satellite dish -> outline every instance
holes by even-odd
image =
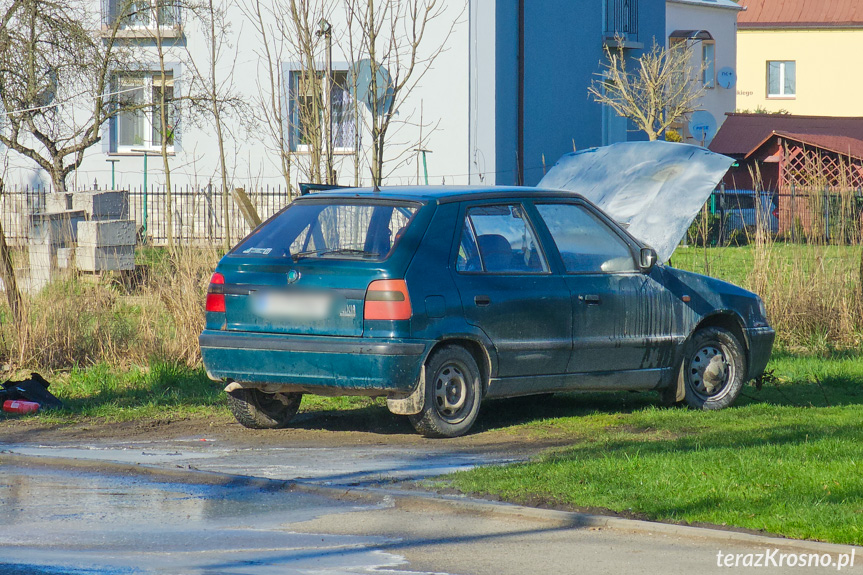
[[[717,130],[717,124],[713,115],[708,111],[700,110],[693,113],[690,119],[688,126],[690,134],[699,142],[706,146],[710,142],[715,135]]]
[[[727,89],[733,89],[736,85],[736,73],[732,67],[723,67],[718,71],[717,78],[717,82],[720,87]]]
[[[393,84],[389,72],[381,64],[373,65],[371,60],[365,58],[355,63],[351,70],[352,77],[350,81],[352,85],[356,87],[355,99],[364,102],[371,112],[377,115],[381,115],[391,107],[393,96]],[[372,88],[373,72],[375,76],[374,94]]]
[[[58,84],[58,74],[55,68],[49,67],[43,78],[45,87],[35,95],[33,102],[36,107],[44,107],[49,105],[55,100]]]

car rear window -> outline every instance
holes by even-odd
[[[418,209],[418,204],[402,202],[336,200],[295,203],[263,225],[234,249],[232,253],[239,256],[260,257],[350,259],[380,260],[386,258],[407,228]]]

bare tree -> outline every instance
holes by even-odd
[[[0,280],[2,282],[6,297],[7,302],[10,308],[14,322],[19,326],[23,325],[22,299],[18,288],[11,256],[11,251],[6,242],[2,222],[0,220]],[[4,190],[4,182],[0,178],[0,196],[1,198]]]
[[[605,47],[606,61],[601,64],[604,69],[600,79],[593,82],[588,91],[595,101],[611,107],[618,115],[632,119],[638,127],[646,133],[651,141],[655,140],[677,121],[698,109],[698,103],[706,90],[699,80],[704,68],[698,69],[692,66],[692,48],[689,42],[674,43],[667,49],[654,42],[651,49],[636,60],[638,64],[636,71],[630,71],[627,67],[627,60],[623,41],[618,41],[619,48]]]
[[[189,4],[190,11],[197,16],[202,25],[202,31],[207,41],[207,54],[205,64],[197,61],[187,49],[187,64],[192,73],[191,84],[187,98],[190,104],[190,111],[211,120],[219,150],[219,173],[222,184],[222,216],[225,228],[225,249],[230,247],[230,230],[229,207],[231,199],[225,146],[228,133],[224,124],[225,114],[238,113],[241,117],[245,116],[247,105],[243,98],[236,93],[232,84],[233,70],[228,71],[223,78],[218,73],[217,64],[225,58],[226,49],[230,48],[227,12],[232,2],[222,3],[217,7],[212,0],[205,0],[197,4]],[[232,60],[232,66],[236,64],[236,53]]]
[[[168,75],[165,62],[166,48],[163,28],[166,23],[172,29],[175,23],[176,13],[164,19],[162,14],[166,11],[179,11],[179,3],[174,0],[157,0],[147,8],[153,11],[152,16],[154,23],[152,34],[156,48],[159,65],[159,89],[155,91],[158,95],[157,107],[158,111],[158,126],[160,149],[165,177],[166,219],[168,247],[173,247],[174,241],[173,205],[171,177],[171,169],[169,160],[168,145],[173,146],[174,126],[169,124],[169,106],[174,106],[173,95],[169,96],[169,88]],[[176,118],[170,119],[175,122]]]
[[[91,11],[81,0],[5,0],[0,25],[0,99],[5,110],[6,125],[0,133],[0,143],[35,162],[50,175],[55,191],[66,191],[66,177],[82,163],[85,150],[100,140],[100,127],[114,112],[107,94],[112,72],[122,67],[122,50],[115,44],[119,22],[104,31],[92,20]]]
[[[255,117],[266,129],[271,143],[268,147],[274,151],[278,157],[280,170],[290,194],[291,186],[291,170],[292,158],[286,126],[284,119],[287,111],[285,98],[286,90],[281,70],[281,63],[284,57],[283,42],[277,42],[278,33],[274,31],[270,23],[276,20],[274,13],[259,0],[249,0],[242,6],[244,12],[249,18],[260,40],[259,56],[261,62],[266,66],[263,83],[258,83],[258,95],[255,104]]]
[[[450,21],[442,17],[451,10],[439,0],[273,0],[272,4],[259,0],[246,0],[244,10],[254,23],[261,45],[258,51],[266,68],[267,81],[259,89],[257,112],[268,128],[272,148],[278,151],[288,187],[292,166],[308,181],[315,183],[336,183],[334,150],[353,146],[353,181],[358,186],[366,152],[362,148],[363,132],[370,134],[372,183],[379,185],[384,178],[385,147],[396,149],[391,137],[395,125],[411,125],[411,110],[401,110],[401,106],[429,69],[437,56],[444,51],[451,34],[466,8],[466,1],[457,17]],[[330,68],[330,42],[336,43],[343,57],[349,61],[349,71],[335,73]],[[416,142],[407,137],[401,152],[387,152],[387,161],[408,154]],[[428,45],[427,31],[441,20],[442,32],[435,35],[439,43]],[[369,80],[360,90],[357,84],[361,69]],[[298,68],[287,73],[280,66],[287,60]],[[356,99],[359,90],[368,108],[364,109]],[[345,19],[338,18],[337,9],[342,6]]]
[[[444,21],[444,34],[435,46],[426,46],[426,34],[435,21],[441,20],[446,12],[444,3],[437,0],[347,0],[349,21],[352,27],[350,36],[357,39],[357,53],[353,55],[355,63],[361,59],[368,59],[370,67],[369,98],[371,113],[366,116],[367,127],[371,135],[371,169],[373,185],[381,185],[384,176],[383,169],[389,133],[403,103],[431,67],[435,59],[443,52],[454,29],[466,7],[465,3],[456,19]]]

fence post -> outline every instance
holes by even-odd
[[[790,219],[791,235],[792,243],[797,243],[798,239],[797,237],[796,214],[795,204],[796,196],[796,186],[792,181],[791,185],[790,196]]]
[[[725,183],[721,181],[719,191],[719,227],[717,243],[719,247],[723,247],[725,238]]]
[[[829,244],[830,240],[830,236],[829,225],[830,221],[829,204],[829,193],[826,189],[824,192],[824,211],[825,233],[825,243]]]

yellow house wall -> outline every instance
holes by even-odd
[[[739,111],[756,111],[759,107],[771,112],[785,110],[793,114],[832,116],[863,116],[863,75],[855,71],[857,58],[863,51],[863,29],[847,30],[738,30],[737,45],[737,107]],[[767,61],[796,61],[796,96],[792,98],[767,98]]]

